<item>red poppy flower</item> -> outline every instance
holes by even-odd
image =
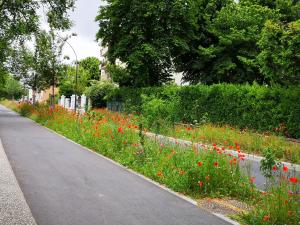
[[[251,177],[250,180],[251,183],[254,183],[255,181],[255,177]]]
[[[297,183],[298,181],[299,180],[295,177],[292,177],[289,179],[291,183]]]
[[[204,183],[201,181],[198,182],[198,183],[200,187],[203,187]]]
[[[269,215],[265,215],[263,218],[263,221],[269,221],[270,220],[270,216]]]
[[[122,133],[123,132],[123,128],[121,127],[119,127],[118,130],[119,133]]]
[[[197,164],[200,168],[203,164],[203,163],[199,161],[198,163],[197,161]]]
[[[219,163],[218,162],[214,162],[214,166],[217,167],[219,166]]]
[[[162,177],[163,175],[163,173],[159,171],[157,174],[158,177]]]
[[[275,173],[277,170],[277,168],[275,164],[272,168],[272,169]]]
[[[289,170],[287,166],[284,165],[283,168],[283,172],[285,172],[285,173],[289,171],[287,170]]]

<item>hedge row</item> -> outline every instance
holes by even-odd
[[[122,102],[126,112],[143,112],[146,104],[149,109],[149,102],[157,101],[155,104],[163,103],[174,122],[184,122],[191,123],[205,119],[213,123],[222,124],[226,124],[242,128],[248,128],[260,131],[276,131],[281,132],[288,136],[296,138],[300,138],[300,86],[295,86],[287,88],[283,87],[272,87],[260,86],[256,84],[252,85],[217,84],[212,86],[202,85],[177,87],[173,86],[137,89],[123,88],[115,90],[111,95],[109,99],[110,102]]]

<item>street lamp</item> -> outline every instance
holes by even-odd
[[[67,40],[67,38],[64,38],[60,37],[57,33],[56,35],[57,37],[64,42],[68,44],[71,48],[75,55],[76,60],[75,64],[76,62],[76,70],[75,85],[75,106],[74,109],[76,114],[77,108],[77,95],[76,90],[77,92],[78,75],[78,58],[74,48],[73,47]],[[77,34],[75,33],[73,33],[69,36],[77,36]],[[53,97],[54,95],[54,90],[53,92]]]

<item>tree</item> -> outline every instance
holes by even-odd
[[[183,79],[193,84],[202,83],[210,84],[222,82],[233,83],[270,83],[274,81],[266,71],[273,68],[267,68],[268,64],[261,53],[272,54],[266,48],[270,48],[267,44],[271,45],[275,48],[275,40],[268,31],[267,21],[271,21],[294,37],[280,34],[285,32],[279,32],[281,45],[275,51],[285,48],[285,59],[281,56],[282,63],[287,60],[286,66],[293,66],[288,70],[283,70],[296,79],[295,75],[291,75],[291,71],[297,73],[299,66],[296,52],[298,48],[298,34],[295,28],[291,29],[291,26],[295,27],[300,16],[300,1],[296,0],[209,0],[165,0],[149,1],[109,0],[107,5],[100,8],[99,13],[96,19],[99,23],[99,30],[97,34],[97,39],[102,41],[103,45],[108,47],[108,56],[113,74],[113,79],[123,86],[154,86],[166,83],[174,69],[178,72],[183,72]],[[126,70],[122,71],[114,65],[117,58],[126,64]],[[275,82],[281,82],[277,78]],[[290,56],[292,51],[294,57]]]
[[[108,57],[112,65],[118,59],[125,63],[132,80],[131,85],[140,87],[143,86],[153,86],[160,85],[170,80],[173,65],[171,53],[171,47],[176,46],[179,48],[188,48],[185,38],[193,35],[193,26],[195,26],[195,14],[196,4],[194,0],[176,0],[172,1],[168,0],[153,1],[147,0],[143,1],[135,0],[109,0],[107,5],[100,8],[99,13],[96,19],[99,23],[99,30],[97,34],[97,39],[101,41],[103,46],[108,46]]]
[[[256,81],[260,83],[264,83],[264,78],[259,72],[259,68],[256,61],[256,58],[259,53],[259,49],[257,43],[260,38],[260,34],[265,22],[269,19],[273,19],[275,20],[280,17],[276,12],[266,7],[255,5],[244,5],[233,3],[227,5],[221,9],[215,19],[206,27],[212,36],[217,37],[216,41],[208,45],[200,44],[198,48],[198,54],[200,66],[200,71],[197,73],[185,73],[184,79],[196,84],[200,82],[210,84],[222,82],[235,83],[243,83]]]
[[[248,0],[240,0],[241,5],[260,5],[266,7],[270,9],[276,10],[278,11],[280,15],[280,19],[282,23],[287,23],[300,19],[300,2],[297,0]]]
[[[0,13],[1,11],[0,20],[0,70],[5,70],[5,63],[10,52],[11,47],[15,41],[22,41],[25,37],[34,33],[39,30],[40,18],[37,11],[43,11],[47,18],[48,23],[51,28],[56,29],[66,29],[70,27],[71,23],[67,15],[68,11],[74,7],[74,0],[66,0],[62,1],[52,0],[29,0],[25,1],[15,0],[2,0],[0,3]],[[1,77],[3,73],[0,73],[0,77]]]
[[[127,69],[117,65],[113,64],[108,64],[106,68],[108,73],[112,79],[112,81],[118,84],[119,84],[120,87],[124,87],[133,86],[133,81],[131,76]]]
[[[8,75],[7,71],[3,70],[2,71],[0,67],[0,75],[1,73],[0,78],[0,100],[3,96],[4,98],[6,94],[5,90],[5,86]]]
[[[13,51],[11,59],[9,63],[10,72],[16,76],[23,81],[25,85],[29,86],[33,91],[34,94],[33,99],[34,102],[36,92],[43,90],[52,86],[54,90],[54,86],[58,84],[58,78],[62,72],[62,63],[61,61],[62,49],[65,42],[59,38],[58,40],[55,34],[52,30],[49,34],[45,31],[41,31],[36,33],[34,39],[34,52],[28,49],[25,44],[20,45],[18,48]],[[53,90],[52,97],[54,92]]]
[[[89,77],[90,75],[88,71],[87,71],[81,66],[79,66],[78,74],[78,78],[77,87],[76,84],[75,80],[76,70],[76,66],[64,65],[64,69],[62,71],[64,75],[59,78],[59,84],[60,94],[69,97],[74,94],[80,95],[84,93],[86,87],[90,86],[91,79],[90,81]]]
[[[235,83],[255,82],[262,83],[271,83],[270,76],[266,76],[262,73],[261,62],[258,62],[257,57],[263,50],[259,43],[265,23],[270,20],[279,23],[285,24],[300,17],[300,5],[299,1],[289,0],[240,0],[238,4],[231,1],[213,1],[208,3],[202,0],[202,7],[199,13],[199,36],[196,40],[191,40],[190,49],[185,53],[174,54],[175,62],[177,69],[184,72],[183,80],[193,83],[203,83],[210,84],[222,82]],[[292,70],[296,71],[296,65],[294,62]],[[213,10],[207,10],[208,7]]]
[[[4,89],[5,94],[6,92],[6,97],[13,100],[20,98],[24,94],[24,90],[21,84],[15,79],[10,75],[9,75],[6,80],[5,86]]]
[[[273,83],[288,84],[293,84],[300,83],[300,20],[296,20],[298,21],[288,23],[288,24],[277,23],[273,21],[267,21],[262,31],[261,39],[259,40],[258,44],[261,50],[260,54],[256,57],[260,66],[260,72],[268,79]]]
[[[95,57],[88,57],[80,61],[80,66],[86,71],[88,75],[88,79],[91,80],[100,80],[100,71],[99,67],[100,63],[99,59]]]
[[[209,80],[207,81],[202,78],[207,76],[208,80],[211,75],[211,71],[213,60],[206,55],[201,52],[202,49],[217,45],[218,41],[218,36],[211,32],[211,24],[217,16],[221,9],[230,4],[233,4],[233,0],[225,0],[221,1],[217,0],[213,0],[209,1],[205,0],[194,0],[194,11],[195,11],[193,16],[188,16],[190,22],[186,24],[181,31],[182,37],[181,45],[176,46],[176,45],[172,47],[172,56],[177,72],[183,72],[183,80],[192,83],[197,83],[201,82],[208,83],[213,83]],[[188,27],[188,35],[185,35],[185,27]],[[178,18],[178,21],[181,21],[181,18]]]

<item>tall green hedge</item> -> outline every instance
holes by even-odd
[[[260,131],[275,131],[275,129],[281,127],[282,132],[291,137],[300,138],[300,86],[287,87],[273,87],[261,86],[256,84],[252,85],[217,84],[212,86],[202,85],[177,87],[173,86],[137,89],[123,88],[115,90],[108,100],[120,102],[124,103],[124,109],[128,112],[143,112],[143,108],[146,103],[152,99],[160,99],[164,103],[166,108],[172,103],[171,111],[172,117],[176,122],[188,122],[201,121],[204,117],[213,123],[222,124],[226,124],[242,128],[248,128]]]

